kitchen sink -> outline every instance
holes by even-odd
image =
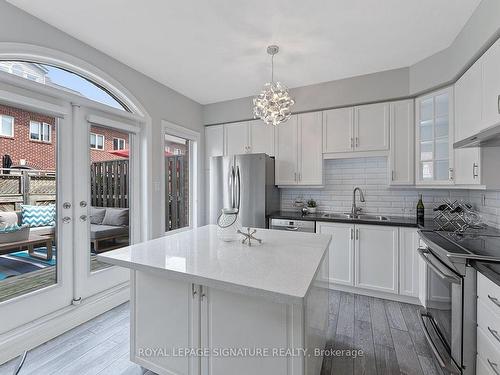
[[[362,214],[355,215],[348,213],[327,213],[323,215],[324,218],[341,219],[359,220],[374,221],[389,221],[389,218],[385,216],[380,215],[376,215]]]
[[[389,221],[389,218],[385,216],[377,215],[375,215],[361,214],[357,216],[357,219],[361,220],[365,220],[382,221]]]

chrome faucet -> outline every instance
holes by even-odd
[[[354,217],[358,215],[361,210],[361,208],[357,207],[356,204],[356,191],[359,191],[360,202],[365,202],[365,200],[364,195],[362,191],[359,187],[355,187],[353,191],[353,200],[352,204],[351,215]]]

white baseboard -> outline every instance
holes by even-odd
[[[407,296],[403,295],[384,292],[373,290],[366,289],[350,286],[331,283],[324,283],[323,287],[324,286],[332,290],[337,290],[345,292],[351,293],[373,297],[384,299],[391,300],[399,302],[413,304],[417,305],[421,305],[420,300],[416,297]]]
[[[91,297],[85,299],[78,305],[71,305],[20,327],[0,335],[0,364],[4,363],[22,354],[25,350],[29,350],[49,340],[54,338],[75,327],[129,300],[130,298],[130,292],[129,283],[127,282]]]

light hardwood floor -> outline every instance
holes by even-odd
[[[442,375],[433,358],[418,321],[418,306],[405,304],[347,293],[332,291],[330,295],[330,309],[327,347],[337,349],[362,349],[365,355],[356,358],[346,357],[333,357],[325,358],[321,375],[375,374],[382,375],[399,374]],[[155,375],[151,372],[143,370],[137,365],[130,362],[128,358],[129,346],[129,304],[124,304],[30,351],[20,375],[34,374],[41,375],[49,374],[108,375]],[[0,367],[0,375],[11,375],[17,361],[10,361]]]

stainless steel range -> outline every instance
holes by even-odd
[[[500,261],[500,238],[497,231],[474,231],[459,235],[449,232],[443,232],[419,230],[423,244],[417,250],[427,266],[425,274],[425,287],[421,298],[425,308],[421,313],[421,317],[425,335],[439,363],[446,371],[459,374],[475,374],[476,336],[476,270],[469,265],[469,260],[474,259]]]

